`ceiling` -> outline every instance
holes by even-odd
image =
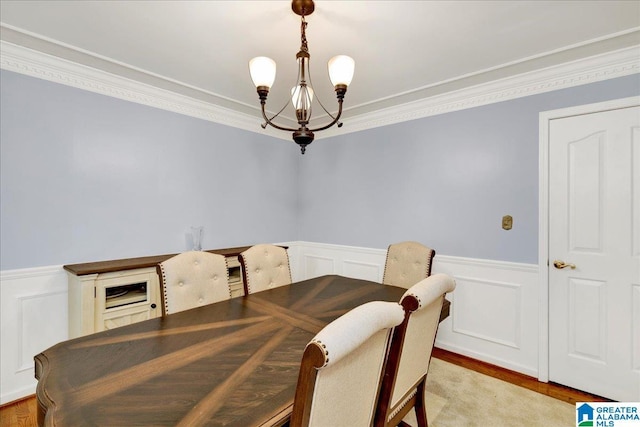
[[[335,54],[348,54],[356,60],[355,77],[346,95],[344,118],[367,114],[444,93],[640,44],[640,1],[328,1],[317,0],[314,14],[307,17],[312,79],[316,93],[330,112],[336,108],[334,93],[327,76],[326,63]],[[289,0],[273,1],[21,1],[1,0],[0,5],[1,37],[3,41],[33,49],[177,93],[243,114],[260,117],[258,98],[248,73],[248,60],[255,56],[269,56],[278,63],[277,77],[267,103],[268,110],[276,112],[286,103],[289,90],[296,80],[295,55],[300,46],[299,17],[292,13]]]

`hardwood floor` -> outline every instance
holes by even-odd
[[[481,373],[552,397],[573,404],[579,401],[610,401],[610,400],[554,383],[543,383],[532,377],[502,368],[441,349],[434,348],[433,357],[476,371]],[[24,399],[7,404],[0,407],[0,427],[18,426],[23,427],[32,427],[37,426],[37,406],[35,397],[31,396]]]
[[[437,348],[434,348],[432,356],[437,358],[463,367],[531,390],[572,404],[589,401],[596,402],[609,402],[611,400],[558,384],[550,382],[548,383],[539,382],[536,378],[502,368],[461,355]]]
[[[23,427],[33,427],[37,426],[37,405],[35,395],[24,399],[7,404],[0,407],[0,427],[18,426]]]

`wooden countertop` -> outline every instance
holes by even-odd
[[[104,273],[142,268],[152,267],[178,254],[165,254],[152,256],[112,260],[66,265],[62,267],[69,272],[79,276],[83,275]],[[206,250],[206,252],[223,255],[227,257],[232,256],[237,256],[242,252],[250,248],[251,246],[238,247],[218,249]]]

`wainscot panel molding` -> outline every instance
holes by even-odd
[[[538,378],[539,315],[538,286],[538,265],[474,259],[436,255],[433,268],[433,273],[448,273],[456,279],[457,287],[450,297],[452,304],[452,317],[445,323],[441,324],[437,340],[438,347]]]
[[[538,266],[534,265],[436,255],[433,267],[433,273],[448,273],[456,279],[457,289],[447,297],[452,303],[451,316],[440,324],[436,345],[441,348],[536,377],[538,373]],[[34,378],[33,355],[59,342],[68,339],[68,277],[61,265],[0,272],[1,334],[0,338],[1,386],[0,405],[35,393],[36,382]],[[328,274],[335,274],[381,282],[386,258],[386,249],[378,249],[298,241],[275,243],[288,246],[293,281],[297,281]]]
[[[300,242],[289,242],[290,258],[293,270],[297,271],[300,278],[311,278],[329,274],[335,274],[374,281],[381,282],[384,271],[384,266],[386,258],[386,250],[318,243]],[[291,252],[293,248],[295,251],[295,255]]]
[[[440,324],[436,345],[441,348],[532,376],[538,377],[538,265],[437,255],[434,260],[432,273],[446,273],[456,278],[457,288],[448,298],[452,303],[452,315]],[[329,274],[336,274],[381,282],[386,258],[386,249],[377,249],[307,242],[288,242],[292,267],[298,274],[295,280]]]
[[[366,105],[348,108],[344,111],[349,117],[349,125],[339,129],[333,128],[322,133],[315,139],[320,139],[465,109],[629,75],[640,72],[640,60],[638,56],[638,46],[634,46],[520,74],[434,95],[428,93],[431,89],[458,81],[462,82],[465,76],[418,89],[414,95],[421,98],[396,106],[358,113],[358,109],[367,110]],[[263,129],[258,125],[261,120],[258,108],[237,103],[238,112],[215,104],[228,105],[234,101],[194,88],[189,88],[192,97],[114,74],[5,41],[0,39],[0,68],[121,99],[146,105],[286,140],[290,139],[290,135],[271,129]],[[127,67],[125,71],[164,86],[185,89],[184,85]],[[21,38],[34,36],[27,35],[12,27],[2,26],[3,31],[18,34]],[[105,61],[90,55],[86,61]],[[123,68],[120,64],[109,63],[110,67]],[[504,69],[518,64],[504,64]],[[77,55],[86,56],[80,52],[73,52]]]
[[[61,266],[52,266],[14,270],[0,271],[0,405],[35,393],[36,383],[34,376],[34,364],[33,357],[38,353],[68,338],[67,275]]]

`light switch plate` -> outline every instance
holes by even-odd
[[[513,220],[511,216],[509,215],[505,215],[502,219],[502,228],[505,230],[509,230],[512,228]]]

